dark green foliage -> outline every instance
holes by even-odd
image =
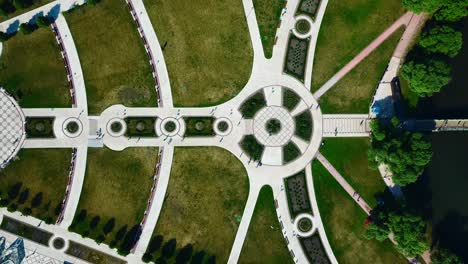
[[[134,246],[135,244],[138,240],[141,234],[141,227],[138,223],[130,229],[125,236],[121,244],[118,249],[119,254],[123,255],[127,255]]]
[[[290,111],[292,111],[297,105],[300,101],[301,100],[299,96],[296,93],[289,89],[285,88],[283,88],[283,106]]]
[[[23,209],[22,212],[23,215],[27,216],[31,215],[32,211],[32,209],[28,207],[27,207]]]
[[[184,136],[214,136],[215,134],[213,127],[214,122],[216,118],[209,116],[211,117],[185,117],[184,119],[186,126],[186,128]]]
[[[10,202],[6,199],[1,199],[0,202],[0,207],[6,207],[9,203]]]
[[[162,250],[162,255],[166,258],[170,258],[175,254],[176,248],[176,239],[172,239],[168,241],[167,241],[163,247]]]
[[[404,7],[416,13],[418,13],[425,12],[430,13],[434,12],[441,7],[443,1],[439,0],[403,0],[402,3]]]
[[[249,156],[251,160],[258,161],[260,161],[263,154],[264,149],[263,145],[259,143],[253,135],[247,135],[241,140],[240,145],[243,151]]]
[[[20,182],[12,186],[8,192],[8,198],[9,200],[13,200],[16,199],[20,191],[23,184]]]
[[[394,238],[397,243],[396,248],[404,255],[408,257],[414,257],[421,254],[425,251],[429,249],[429,247],[424,236],[426,228],[425,222],[423,221],[421,217],[409,214],[410,213],[399,214],[395,213],[391,213],[388,217],[388,224],[392,233],[393,231]]]
[[[96,228],[100,221],[100,217],[98,216],[94,216],[91,221],[90,224],[90,228],[92,229]]]
[[[440,0],[441,4],[442,2],[442,7],[439,11],[435,13],[435,19],[440,21],[444,21],[455,22],[463,18],[464,17],[468,16],[468,0]]]
[[[42,202],[43,198],[43,194],[44,193],[40,192],[36,194],[33,198],[31,202],[31,206],[34,208],[39,207]]]
[[[142,257],[143,262],[148,263],[152,260],[153,256],[152,255],[148,253],[144,253],[144,255]]]
[[[146,251],[148,253],[153,253],[160,249],[163,241],[163,236],[159,235],[153,237],[150,242]]]
[[[442,87],[443,87],[449,83],[451,79],[451,69],[449,65],[445,62],[441,60],[425,57],[421,62],[411,61],[408,62],[403,65],[402,77],[408,81],[409,86],[412,91],[424,97],[426,96],[430,96],[434,93],[440,91]]]
[[[12,37],[13,35],[14,34],[9,34],[4,32],[0,32],[0,41],[4,42],[5,41],[6,41]]]
[[[29,138],[53,138],[55,137],[53,129],[54,119],[54,117],[27,117],[26,120],[26,137]]]
[[[105,240],[105,236],[101,234],[102,235],[100,235],[94,240],[99,244],[100,244]]]
[[[121,227],[117,232],[115,237],[115,241],[119,241],[122,240],[125,235],[127,231],[127,225],[125,225]]]
[[[207,254],[203,251],[198,251],[198,252],[194,254],[192,258],[190,263],[193,264],[202,264],[203,262],[204,256]]]
[[[17,210],[18,206],[16,205],[18,204],[12,203],[8,205],[7,209],[9,212],[13,212]]]
[[[193,248],[192,244],[188,244],[182,248],[178,253],[176,257],[176,263],[179,264],[184,264],[188,263],[193,253]]]
[[[110,233],[114,229],[115,225],[115,218],[110,218],[112,219],[109,219],[103,228],[103,231],[106,235]]]
[[[59,202],[55,208],[54,211],[55,216],[57,216],[62,212],[63,206],[62,202]]]
[[[13,6],[18,10],[20,10],[28,7],[32,5],[34,3],[30,0],[13,0]]]
[[[19,30],[25,35],[29,34],[33,32],[37,29],[37,25],[34,24],[24,23],[20,25]]]
[[[313,127],[312,122],[312,118],[311,114],[309,110],[307,110],[303,112],[295,117],[295,122],[296,126],[295,135],[306,141],[310,141],[310,139],[312,135],[312,129]]]
[[[449,26],[437,26],[422,34],[419,44],[428,51],[434,53],[441,53],[448,56],[453,58],[457,55],[461,48],[463,43],[462,33]]]
[[[23,204],[25,203],[29,196],[29,189],[27,188],[21,192],[19,196],[18,202],[19,204]]]
[[[374,239],[378,240],[379,241],[383,241],[387,239],[390,231],[387,225],[386,224],[382,224],[380,225],[373,222],[371,222],[367,227],[364,237],[369,240]]]
[[[463,263],[460,257],[456,255],[452,252],[450,250],[441,248],[438,248],[432,252],[431,255],[431,263],[434,264],[463,264]]]
[[[45,27],[50,26],[51,22],[50,18],[46,16],[41,16],[36,19],[36,24],[40,27]]]
[[[263,92],[263,90],[260,90],[260,91],[256,93],[243,102],[239,110],[242,114],[244,118],[250,119],[254,117],[257,112],[262,108],[266,106],[266,101]]]
[[[87,211],[84,209],[82,209],[79,213],[75,219],[75,221],[79,223],[80,222],[84,221],[87,215]]]
[[[52,217],[48,216],[46,218],[45,216],[44,222],[47,224],[52,224],[53,222],[53,221]]]
[[[301,156],[301,152],[297,146],[296,145],[296,144],[291,141],[288,144],[283,147],[283,160],[285,164],[290,162]]]
[[[374,131],[371,135],[371,146],[368,153],[370,163],[375,167],[376,164],[386,164],[393,175],[393,181],[397,184],[403,186],[416,181],[418,177],[422,174],[426,165],[430,162],[432,155],[431,144],[423,138],[423,135],[419,133],[411,133],[407,131],[402,131],[391,125],[385,127],[380,124],[375,134],[379,137],[374,136]],[[384,132],[384,137],[379,135]]]

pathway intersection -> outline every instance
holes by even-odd
[[[8,216],[51,232],[56,236],[81,243],[91,248],[121,259],[115,250],[106,245],[67,231],[75,215],[84,182],[88,147],[105,147],[118,151],[131,147],[159,147],[160,151],[153,187],[148,195],[148,205],[141,225],[142,235],[130,254],[123,259],[131,263],[139,263],[148,245],[160,214],[168,185],[175,146],[216,146],[226,149],[239,159],[247,170],[250,189],[245,207],[230,254],[228,263],[237,263],[241,254],[261,187],[267,185],[272,187],[277,207],[277,214],[288,249],[296,263],[309,263],[308,258],[300,242],[300,233],[296,227],[299,218],[306,217],[314,224],[311,233],[318,234],[329,261],[333,264],[337,262],[327,238],[316,200],[310,163],[315,157],[325,164],[330,164],[318,151],[324,137],[368,137],[370,115],[323,115],[317,100],[336,83],[335,77],[314,95],[310,91],[314,53],[320,27],[329,0],[322,0],[315,19],[306,18],[311,24],[311,31],[302,37],[294,29],[295,23],[301,16],[294,15],[300,0],[288,0],[277,33],[277,39],[271,60],[265,58],[252,0],[242,0],[254,53],[254,58],[251,76],[244,88],[237,96],[219,106],[194,108],[173,108],[170,81],[162,51],[142,0],[127,0],[130,11],[145,45],[155,81],[155,91],[158,95],[158,103],[155,107],[133,108],[117,105],[110,106],[98,116],[88,116],[85,84],[78,54],[72,35],[62,13],[83,1],[57,0],[51,3],[0,24],[0,31],[18,30],[19,22],[28,21],[39,12],[47,13],[58,5],[60,10],[54,25],[58,42],[63,46],[62,54],[67,67],[72,88],[71,92],[76,101],[71,108],[18,109],[27,117],[40,116],[55,117],[54,127],[55,139],[25,139],[22,148],[75,148],[74,160],[61,216],[55,225],[48,225],[37,219],[1,209],[0,217]],[[285,179],[301,171],[305,171],[307,191],[313,213],[292,218],[284,185]],[[282,72],[288,46],[288,40],[291,34],[305,38],[310,38],[303,82]],[[145,138],[128,138],[121,132],[115,132],[111,128],[115,122],[125,126],[124,117],[157,117],[155,128],[157,137]],[[218,121],[224,121],[229,125],[226,131],[215,130],[217,136],[204,138],[196,137],[184,137],[186,126],[183,117],[212,116]],[[244,118],[239,109],[240,105],[259,90],[265,95],[267,106],[252,119]],[[266,146],[261,162],[254,161],[242,150],[239,143],[245,135],[252,135]],[[309,112],[312,119],[312,137],[308,142],[294,135],[295,123],[293,118],[304,111]],[[28,241],[27,246],[36,250],[41,254],[56,259],[76,262],[77,260],[59,251],[54,251]],[[292,162],[283,164],[281,148],[290,140],[298,146],[301,155]],[[288,88],[302,99],[292,111],[287,111],[282,105],[282,90]],[[273,118],[280,120],[282,132],[276,137],[269,136],[264,123]],[[354,191],[331,165],[327,168],[350,195]],[[65,133],[63,128],[70,119],[79,123],[79,130],[73,135]],[[407,14],[394,25],[407,25],[413,14]],[[370,209],[365,201],[355,198],[356,202],[368,213]],[[171,132],[165,129],[166,122],[174,122],[175,130]],[[352,68],[360,62],[362,58],[352,63]],[[384,32],[384,38],[395,29]],[[372,48],[384,41],[380,39],[378,44],[373,43]],[[1,235],[12,236],[0,230]],[[367,49],[362,52],[368,54],[371,50]]]

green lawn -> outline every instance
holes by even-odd
[[[327,6],[325,16],[322,22],[315,55],[312,82],[312,90],[315,91],[356,55],[376,38],[381,33],[404,13],[400,0],[350,0],[346,1],[330,1]]]
[[[286,245],[286,242],[282,234],[281,227],[278,220],[274,203],[274,199],[272,190],[270,186],[264,186],[261,190],[257,201],[255,209],[244,244],[242,252],[240,256],[239,263],[268,263],[272,264],[277,263],[279,264],[294,263]]]
[[[226,263],[229,256],[248,195],[248,180],[246,172],[242,164],[227,151],[220,148],[209,147],[197,148],[175,148],[174,161],[172,166],[170,180],[162,210],[155,229],[153,235],[162,235],[165,242],[171,239],[176,239],[178,249],[192,243],[194,250],[204,250],[208,256],[215,255],[217,263]]]
[[[286,0],[277,0],[273,1],[269,0],[253,0],[257,22],[259,27],[264,53],[266,58],[271,58],[275,38],[278,25],[279,25],[279,19],[281,14],[281,10],[286,6]]]
[[[391,264],[402,263],[408,263],[406,259],[400,255],[389,241],[381,242],[367,240],[363,237],[365,230],[364,222],[367,216],[362,210],[341,187],[319,162],[315,160],[312,167],[317,200],[321,216],[329,242],[339,263],[386,263]]]
[[[18,197],[11,202],[19,205],[18,209],[28,208],[32,208],[32,215],[43,220],[47,218],[56,219],[54,211],[58,204],[60,204],[64,198],[66,188],[69,174],[69,168],[71,160],[71,149],[22,149],[18,155],[18,160],[13,161],[4,169],[0,171],[0,189],[1,197],[6,198],[11,187],[18,183],[22,183],[21,192],[29,188],[29,195],[27,200],[22,205],[18,201]],[[31,206],[31,202],[38,193],[42,193],[42,202],[36,207]]]
[[[99,113],[111,105],[118,104],[135,107],[148,106],[157,106],[156,94],[150,66],[143,42],[138,33],[137,27],[132,18],[128,7],[124,0],[105,0],[94,6],[84,6],[70,12],[65,15],[76,45],[80,59],[86,86],[89,111],[93,113]]]
[[[111,233],[106,236],[105,242],[110,243],[114,238],[115,232],[124,225],[128,225],[128,229],[137,224],[142,220],[153,182],[154,171],[157,154],[157,148],[134,148],[126,149],[120,152],[115,151],[105,148],[89,148],[88,155],[86,173],[85,179],[76,215],[75,215],[73,231],[83,234],[87,231],[89,236],[95,238],[102,233],[101,228],[110,218],[115,218],[115,227]],[[89,220],[95,216],[100,216],[100,224],[93,230],[89,228]],[[81,210],[87,210],[87,217],[86,221],[77,221],[77,216]]]
[[[331,138],[325,140],[323,145],[319,150],[342,175],[348,182],[366,201],[371,207],[376,205],[374,194],[385,191],[386,186],[378,170],[370,170],[367,156],[367,152],[370,143],[368,138]]]
[[[50,107],[71,107],[71,102],[69,84],[67,80],[65,68],[55,37],[50,27],[37,29],[33,34],[25,35],[19,33],[7,41],[3,43],[3,51],[0,57],[0,86],[3,86],[7,91],[20,97],[19,104],[23,107],[31,108]]]
[[[144,2],[163,50],[170,79],[175,106],[200,106],[213,105],[226,101],[234,96],[243,88],[250,76],[253,59],[253,53],[249,34],[243,8],[242,1],[216,0],[198,0],[188,1],[184,0],[156,1],[145,0]]]
[[[371,100],[389,62],[395,48],[404,30],[402,27],[391,36],[350,72],[325,94],[320,99],[321,108],[324,113],[368,113]]]

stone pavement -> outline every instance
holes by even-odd
[[[368,137],[370,132],[369,124],[370,120],[369,115],[364,114],[330,114],[326,115],[323,115],[323,137]]]

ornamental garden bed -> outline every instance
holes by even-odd
[[[313,19],[315,19],[316,13],[318,11],[320,4],[321,0],[301,0],[298,6],[298,8],[295,14],[296,16],[302,14],[303,14],[307,15]]]
[[[288,205],[290,212],[292,220],[298,215],[302,213],[311,213],[312,209],[310,203],[307,189],[307,185],[305,171],[302,171],[298,173],[285,179],[285,188],[288,200]]]
[[[123,260],[114,257],[88,247],[79,243],[73,241],[69,241],[69,246],[65,253],[91,263],[104,264],[126,264],[127,262]]]
[[[295,92],[290,89],[286,88],[283,88],[283,94],[282,103],[284,107],[290,111],[290,112],[294,110],[294,109],[298,104],[301,100],[301,99]]]
[[[259,90],[259,91],[251,96],[242,103],[239,109],[239,110],[242,114],[244,118],[250,119],[253,118],[258,111],[263,108],[266,107],[267,103],[264,95],[263,90]]]
[[[155,124],[157,118],[155,117],[128,117],[123,120],[126,122],[127,128],[125,134],[126,137],[156,137]]]
[[[214,117],[184,117],[184,119],[186,126],[185,134],[184,135],[189,137],[206,136],[214,136],[215,134],[215,130],[214,132],[213,126],[215,119]]]
[[[300,81],[304,81],[305,72],[309,43],[309,39],[300,39],[296,37],[292,34],[290,34],[287,53],[284,68],[284,72],[300,80]]]
[[[297,146],[294,142],[290,141],[287,145],[283,146],[283,160],[284,164],[288,163],[295,160],[296,159],[302,154],[298,147]]]
[[[55,138],[55,135],[53,129],[54,122],[55,118],[53,117],[27,117],[26,120],[26,137],[29,138]]]
[[[306,254],[306,256],[310,262],[311,263],[323,264],[327,264],[331,263],[321,241],[320,236],[318,233],[316,233],[310,237],[303,238],[303,237],[299,238],[300,243],[303,249]]]
[[[262,157],[263,153],[265,147],[260,143],[257,140],[254,135],[247,135],[241,140],[240,145],[242,149],[251,160],[256,161],[260,161]]]
[[[312,121],[312,117],[310,112],[307,108],[306,110],[299,114],[294,117],[296,126],[295,135],[306,141],[310,141],[312,134],[313,126]]]
[[[53,235],[53,234],[45,231],[36,227],[22,222],[4,215],[0,228],[1,229],[8,232],[22,237],[35,242],[43,245],[47,247],[49,246],[49,241]]]

